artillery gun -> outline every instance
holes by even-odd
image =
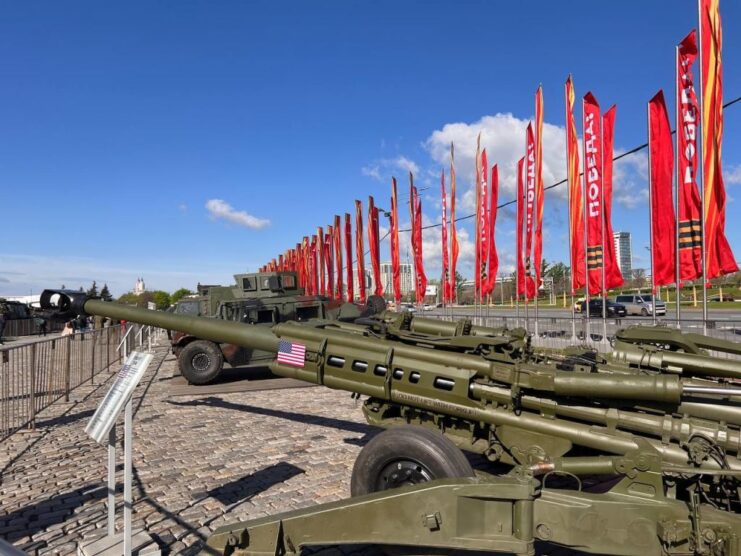
[[[329,319],[357,317],[362,314],[358,307],[322,296],[309,296],[299,287],[295,272],[282,271],[265,273],[247,273],[234,275],[235,284],[230,286],[198,286],[198,296],[183,299],[176,304],[173,312],[180,315],[199,316],[269,327],[290,320]],[[199,385],[210,383],[217,379],[222,372],[225,362],[233,367],[270,362],[274,354],[246,346],[209,340],[184,331],[178,331],[170,334],[172,350],[178,361],[179,370],[189,383]]]
[[[86,298],[83,293],[46,290],[41,303],[65,312],[94,314],[180,330],[214,341],[228,342],[278,354],[270,366],[273,373],[366,396],[362,409],[369,422],[389,429],[374,437],[359,453],[351,478],[352,499],[220,528],[209,539],[205,553],[231,555],[294,554],[311,545],[369,543],[532,554],[537,540],[596,554],[664,554],[741,555],[741,388],[735,385],[741,377],[741,344],[665,329],[634,327],[617,333],[612,353],[605,356],[582,346],[553,353],[532,348],[525,331],[473,326],[469,321],[447,322],[388,312],[351,323],[336,321],[285,322],[271,328],[143,310]],[[475,474],[461,448],[514,466],[507,475]],[[580,487],[582,476],[605,475],[614,477],[613,486],[604,492],[587,492]],[[553,475],[572,477],[575,488],[554,488]]]

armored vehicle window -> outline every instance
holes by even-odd
[[[270,309],[266,309],[257,311],[257,323],[274,323],[274,311]]]
[[[296,286],[295,281],[295,277],[292,275],[284,275],[281,277],[281,281],[283,289],[295,289]]]
[[[319,317],[319,306],[312,306],[310,307],[300,307],[296,309],[296,314],[297,320],[301,321]]]
[[[199,314],[199,301],[193,301],[191,302],[183,302],[179,303],[175,312],[178,314],[197,315]]]
[[[244,277],[242,280],[242,287],[244,291],[257,291],[257,282],[255,277]]]

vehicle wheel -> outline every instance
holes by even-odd
[[[417,426],[402,426],[382,432],[371,440],[360,453],[354,464],[351,480],[351,496],[357,496],[383,490],[427,482],[436,479],[458,477],[474,477],[473,469],[460,449],[451,441],[436,431]]]
[[[645,307],[641,309],[641,314],[644,316],[648,316],[649,314],[648,310]]]
[[[201,340],[196,340],[183,347],[178,357],[178,362],[181,373],[190,384],[201,385],[206,384],[214,380],[221,372],[223,365],[223,355],[219,347],[212,342]]]

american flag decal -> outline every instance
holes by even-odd
[[[303,344],[294,343],[280,339],[278,346],[277,362],[283,364],[296,367],[303,368],[304,364],[306,348]]]

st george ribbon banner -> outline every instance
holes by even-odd
[[[146,353],[132,352],[127,359],[118,374],[114,382],[87,425],[85,432],[98,443],[102,443],[115,423],[116,419],[146,371],[153,357],[152,354]]]

